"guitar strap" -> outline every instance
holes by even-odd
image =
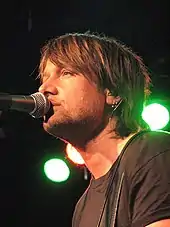
[[[123,149],[118,159],[118,160],[117,164],[112,173],[112,177],[111,178],[107,189],[106,198],[104,202],[103,207],[98,223],[97,227],[116,227],[116,220],[119,203],[121,192],[121,191],[123,184],[125,172],[124,174],[124,168],[126,161],[126,156],[130,153],[128,152],[124,152],[128,150],[130,144],[142,134],[148,131],[141,131],[130,138]],[[113,195],[113,187],[115,180],[116,182],[116,186],[114,190],[114,198],[112,204],[111,202],[111,207],[109,201]]]

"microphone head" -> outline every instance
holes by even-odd
[[[41,93],[41,92],[37,92],[31,95],[30,96],[34,99],[35,105],[35,106],[34,110],[30,113],[29,113],[32,117],[36,118],[40,118],[44,116],[49,111],[50,107],[50,105],[51,105],[49,101],[46,96]]]

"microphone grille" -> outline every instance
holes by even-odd
[[[31,96],[34,100],[35,104],[35,108],[34,109],[30,114],[32,117],[36,118],[40,118],[42,117],[49,111],[50,107],[50,103],[46,97],[40,92],[37,92],[31,95]]]

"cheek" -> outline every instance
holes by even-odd
[[[61,97],[62,105],[67,112],[73,112],[78,114],[78,112],[80,113],[85,112],[83,113],[89,114],[87,112],[92,115],[93,114],[98,116],[103,114],[105,99],[103,95],[98,92],[95,88],[91,86],[87,86],[87,83],[86,86],[81,87],[75,86],[77,88],[73,89],[71,87],[69,90],[67,87],[67,92],[63,93],[63,97]]]
[[[65,106],[66,109],[70,107],[70,106],[75,107],[81,103],[85,101],[83,100],[86,100],[87,92],[85,92],[81,89],[76,88],[74,89],[70,89],[72,88],[68,89],[66,91],[66,88],[64,93],[63,91],[63,95],[61,97],[62,102]]]
[[[81,106],[84,111],[89,113],[89,115],[94,115],[94,117],[97,116],[97,117],[101,117],[103,114],[104,109],[105,101],[103,96],[97,93],[89,92],[87,94],[81,97],[80,98],[80,102],[79,102]]]

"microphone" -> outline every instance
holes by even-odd
[[[36,118],[40,118],[44,116],[49,110],[51,105],[47,98],[41,92],[37,92],[35,93],[27,96],[23,95],[14,95],[4,94],[0,93],[0,110],[10,110],[8,109],[24,112],[29,113],[32,117]]]

